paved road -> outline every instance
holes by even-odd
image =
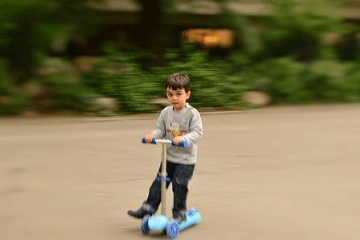
[[[179,239],[194,240],[228,239],[265,240],[360,240],[360,105],[333,105],[329,106],[279,107],[228,113],[202,114],[205,133],[199,147],[199,155],[194,177],[191,183],[188,204],[197,207],[203,216],[203,222],[189,230],[181,233]],[[155,175],[160,159],[160,150],[157,146],[140,144],[140,138],[154,127],[157,114],[126,117],[96,118],[65,118],[61,117],[30,119],[0,119],[0,240],[47,239],[101,240],[168,239],[162,235],[141,236],[139,226],[140,222],[127,216],[126,211],[131,208],[137,208],[142,202]],[[169,190],[168,196],[170,212],[172,196]]]

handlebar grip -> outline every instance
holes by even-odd
[[[189,142],[185,140],[181,142],[177,145],[175,145],[173,142],[172,145],[176,146],[178,146],[186,148],[188,147],[189,143]]]

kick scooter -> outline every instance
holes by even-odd
[[[169,145],[183,147],[187,148],[189,143],[186,141],[181,142],[179,145],[175,145],[171,140],[159,139],[152,139],[152,144],[162,144],[162,165],[160,174],[161,188],[161,215],[155,216],[146,215],[143,219],[141,225],[141,229],[143,234],[149,234],[150,230],[161,231],[166,231],[167,236],[171,239],[178,238],[179,232],[194,225],[198,223],[202,220],[202,217],[195,207],[191,207],[186,214],[186,220],[179,224],[175,219],[169,220],[166,216],[166,181],[170,181],[167,177],[166,170],[166,150]],[[141,142],[146,143],[145,137]]]

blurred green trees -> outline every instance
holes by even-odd
[[[8,67],[8,63],[0,59],[0,111],[0,115],[17,115],[22,113],[29,105],[29,101],[28,97],[24,94],[17,88],[15,86],[15,81],[13,77],[9,74]]]
[[[175,72],[185,71],[192,79],[192,91],[191,104],[199,108],[236,109],[250,106],[243,102],[241,95],[248,91],[259,91],[267,93],[271,98],[271,104],[290,103],[294,104],[320,102],[358,102],[360,98],[360,75],[359,46],[356,37],[359,30],[357,25],[346,22],[338,12],[344,1],[304,0],[272,0],[266,1],[270,9],[266,15],[248,17],[229,11],[226,0],[216,0],[222,7],[222,13],[213,18],[217,21],[214,25],[232,29],[236,35],[236,46],[227,54],[216,57],[198,49],[189,43],[179,48],[168,48],[162,36],[172,27],[165,24],[166,17],[176,19],[181,15],[174,8],[175,0],[137,1],[143,8],[144,37],[147,41],[146,52],[128,48],[125,52],[105,44],[101,55],[91,69],[80,74],[74,74],[71,69],[63,66],[72,65],[65,56],[55,65],[47,66],[47,52],[54,39],[59,38],[70,39],[80,32],[96,31],[99,24],[98,13],[89,7],[88,0],[3,0],[0,4],[0,115],[9,114],[20,114],[34,103],[45,101],[51,111],[59,109],[70,109],[78,111],[94,110],[94,98],[103,96],[116,99],[120,112],[144,112],[158,110],[151,100],[164,97],[163,83],[168,76]],[[31,97],[22,90],[30,84],[43,86],[46,91]],[[162,56],[162,64],[152,68],[148,63],[154,60],[153,54]],[[100,5],[103,0],[96,0]],[[182,0],[188,3],[192,1]]]
[[[97,20],[95,11],[89,6],[89,0],[2,0],[0,4],[0,57],[6,59],[10,62],[10,69],[16,80],[16,83],[22,83],[32,75],[31,69],[41,63],[53,40],[58,37],[69,37],[86,23],[87,31],[96,24]],[[100,2],[103,0],[93,0],[90,2]]]
[[[89,1],[85,0],[2,0],[0,3],[0,56],[2,67],[1,81],[2,83],[0,88],[1,96],[8,101],[0,103],[0,108],[3,109],[0,114],[19,114],[28,106],[33,104],[29,96],[22,90],[24,86],[35,78],[45,86],[50,81],[42,76],[35,76],[36,68],[43,68],[43,61],[46,60],[48,52],[54,39],[63,37],[68,38],[73,35],[77,31],[81,31],[84,21],[88,32],[97,24],[96,12],[88,6]],[[80,92],[80,96],[86,93],[85,87],[80,84],[69,84],[66,90],[60,85],[56,87],[56,91],[50,91],[52,95],[48,102],[63,102],[64,104],[55,104],[48,107],[55,109],[61,105],[67,108],[79,108],[78,97],[74,95]],[[72,88],[79,88],[80,86],[81,91],[73,91]],[[66,104],[70,99],[75,99],[70,103]],[[95,0],[91,2],[100,2],[103,0]],[[69,94],[62,94],[67,91]],[[63,80],[59,82],[68,82]],[[54,100],[61,98],[61,100]]]
[[[359,31],[358,25],[347,23],[340,14],[341,5],[352,1],[338,1],[332,2],[321,0],[269,0],[269,15],[256,17],[250,20],[239,17],[233,12],[225,11],[226,19],[230,27],[236,31],[236,35],[245,37],[236,40],[241,50],[232,51],[228,58],[228,73],[240,79],[246,79],[247,86],[251,89],[265,92],[270,95],[273,104],[280,103],[341,102],[350,102],[359,101],[359,71],[355,70],[359,67],[358,55],[360,46],[357,39],[348,39],[348,36],[355,36]],[[341,62],[351,58],[352,62]]]

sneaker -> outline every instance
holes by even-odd
[[[150,215],[150,216],[154,214],[155,212],[155,211],[151,205],[146,203],[145,203],[137,210],[130,210],[127,212],[130,216],[141,219],[146,215]]]
[[[180,211],[178,212],[173,214],[173,219],[177,221],[179,225],[186,220],[186,215],[185,211]]]

